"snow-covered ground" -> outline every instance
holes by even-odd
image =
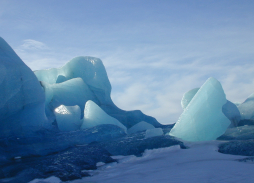
[[[210,141],[212,142],[193,143],[187,144],[190,149],[181,149],[177,146],[152,150],[147,150],[142,157],[128,156],[113,156],[119,160],[119,163],[106,164],[100,163],[98,169],[90,172],[93,176],[84,178],[81,180],[70,181],[73,183],[149,183],[154,183],[158,182],[163,183],[209,183],[213,182],[220,183],[243,183],[254,182],[254,164],[247,162],[238,162],[237,159],[246,158],[243,156],[228,155],[217,152],[219,141]],[[32,183],[52,182],[57,183],[61,181],[55,177],[52,177],[46,180],[33,180]]]

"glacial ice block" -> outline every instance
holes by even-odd
[[[80,118],[81,114],[81,111],[78,105],[72,106],[67,106],[61,105],[54,110],[54,115],[55,113],[58,129],[61,131],[74,131],[80,129],[82,122]]]
[[[137,132],[144,131],[146,130],[155,128],[154,126],[144,121],[143,121],[141,122],[140,122],[128,129],[128,134],[136,133]]]
[[[98,125],[107,124],[112,124],[118,126],[123,129],[124,129],[125,133],[127,130],[127,128],[121,123],[116,119],[112,117],[107,114],[96,104],[92,101],[90,100],[86,102],[85,106],[83,122],[81,128],[82,129],[90,128]]]
[[[109,81],[107,75],[105,68],[101,60],[97,58],[93,57],[85,57],[81,56],[73,59],[60,68],[54,68],[46,70],[42,70],[34,71],[34,72],[40,82],[41,81],[51,84],[54,84],[61,81],[65,76],[66,81],[74,78],[82,78],[82,79],[89,87],[100,100],[104,101],[105,102],[110,101],[111,86]]]
[[[198,92],[199,88],[195,88],[189,91],[184,94],[182,100],[181,101],[181,105],[184,110],[188,105],[197,92]]]
[[[163,135],[163,131],[162,128],[153,128],[155,129],[150,129],[146,130],[145,138],[149,138],[157,136],[159,136]]]
[[[44,109],[45,102],[45,98],[43,90],[41,87],[39,82],[34,74],[23,62],[16,54],[10,46],[0,37],[0,136],[17,135],[26,135],[29,133],[37,130],[44,126],[47,122]]]
[[[224,115],[222,111],[222,107],[227,101],[222,87],[219,81],[213,78],[209,78],[201,87],[183,112],[175,125],[172,129],[169,134],[170,135],[180,138],[187,141],[203,141],[214,140],[218,137],[222,135],[226,130],[230,124],[229,119]]]
[[[67,81],[55,84],[48,84],[44,82],[42,82],[42,86],[44,87],[46,98],[46,113],[50,120],[52,116],[54,109],[61,105],[70,106],[78,105],[82,111],[82,116],[83,114],[85,104],[88,100],[92,100],[97,101],[96,98],[89,88],[83,81],[81,78],[76,78],[68,80]]]
[[[239,110],[241,115],[241,119],[252,119],[250,118],[254,117],[254,93],[252,93],[243,103],[237,106]]]
[[[233,103],[227,100],[226,104],[223,105],[222,110],[222,111],[227,118],[231,121],[231,123],[230,127],[236,127],[238,123],[241,119],[240,113],[236,105]],[[195,88],[185,93],[182,99],[181,104],[183,109],[185,109],[197,92],[198,92],[199,88]]]

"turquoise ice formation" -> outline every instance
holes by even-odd
[[[179,119],[175,125],[172,129],[169,134],[170,135],[180,138],[187,141],[203,141],[214,140],[218,137],[222,135],[226,130],[230,124],[229,119],[224,115],[222,111],[222,107],[227,101],[222,87],[219,81],[213,78],[209,78],[202,86],[195,95],[181,115]]]
[[[112,117],[107,114],[96,104],[92,101],[90,100],[86,102],[84,114],[83,122],[81,126],[81,129],[91,128],[92,127],[105,124],[110,124],[118,126],[123,129],[124,129],[125,132],[127,132],[127,128],[121,123],[116,119]]]
[[[144,121],[143,121],[141,122],[140,122],[128,129],[128,134],[136,133],[137,132],[144,131],[146,130],[155,128],[154,126]]]
[[[125,111],[118,108],[112,101],[110,96],[111,92],[111,87],[104,65],[100,59],[92,57],[77,57],[73,59],[60,68],[56,68],[45,70],[39,70],[32,72],[16,54],[10,46],[0,37],[0,89],[1,93],[0,98],[0,137],[5,137],[13,135],[18,136],[33,136],[40,131],[45,129],[50,130],[56,130],[56,126],[59,131],[72,131],[82,128],[75,124],[81,123],[83,128],[87,128],[92,126],[104,124],[116,124],[125,130],[142,121],[144,121],[157,127],[162,126],[155,118],[145,115],[140,110],[130,111]],[[107,121],[100,121],[96,120],[96,114],[91,118],[84,117],[84,111],[90,115],[95,113],[85,110],[85,105],[88,101],[93,101],[94,105],[93,109],[100,111],[100,114],[107,117]],[[62,113],[58,113],[63,106],[71,113],[64,118]],[[81,112],[74,112],[71,108],[74,106],[79,107]],[[87,122],[92,120],[95,121],[93,125]],[[76,119],[68,123],[72,119]]]
[[[231,121],[231,123],[230,127],[236,127],[240,120],[241,120],[241,116],[239,111],[236,105],[233,103],[227,100],[226,104],[223,105],[222,110],[222,111],[227,118]],[[189,91],[184,94],[182,99],[181,101],[181,105],[184,110],[188,105],[197,92],[198,92],[199,88],[195,88]]]
[[[46,113],[50,121],[54,121],[55,117],[54,115],[54,111],[57,107],[61,105],[70,106],[78,105],[80,108],[83,114],[85,103],[89,100],[95,100],[96,102],[96,98],[89,88],[83,81],[81,78],[74,78],[64,82],[52,84],[49,84],[45,82],[41,82],[43,87],[44,87],[46,98]]]
[[[97,104],[90,100],[88,100],[85,105],[84,114],[81,120],[81,111],[79,106],[77,105],[73,106],[69,106],[61,105],[54,110],[54,113],[56,117],[57,126],[60,131],[71,131],[88,129],[96,126],[108,124],[115,125],[121,128],[126,132],[127,132],[127,128],[121,123],[116,119],[110,116],[103,111]]]
[[[156,127],[160,127],[161,125],[155,118],[145,115],[141,111],[137,110],[133,111],[125,111],[118,108],[112,101],[110,96],[111,92],[111,86],[109,81],[107,75],[105,68],[101,60],[97,58],[91,57],[76,57],[60,68],[56,68],[45,70],[38,70],[34,72],[38,79],[42,84],[45,91],[46,99],[46,114],[50,122],[53,122],[55,119],[54,113],[54,109],[60,105],[65,105],[69,106],[78,105],[81,109],[81,115],[83,115],[84,104],[89,100],[91,100],[94,102],[109,115],[115,118],[128,128],[142,121],[149,123]]]

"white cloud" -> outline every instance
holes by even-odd
[[[48,47],[45,43],[35,40],[29,39],[23,40],[23,44],[14,49],[15,51],[24,62],[33,70],[37,70],[53,68],[60,67],[64,65],[68,60],[67,56],[63,53],[58,53],[52,48]]]
[[[24,43],[18,48],[24,51],[27,50],[48,50],[49,48],[43,43],[42,42],[30,39],[27,39],[23,41]]]

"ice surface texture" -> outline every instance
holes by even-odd
[[[216,139],[218,140],[224,140],[222,141],[229,140],[246,140],[253,139],[254,141],[254,126],[249,126],[245,125],[247,126],[241,126],[233,128],[226,129],[228,130],[221,136]]]
[[[56,133],[55,131],[42,131],[35,136],[31,137],[22,137],[20,138],[12,137],[0,139],[0,156],[7,157],[8,159],[13,158],[19,156],[19,157],[38,156],[42,156],[63,151],[71,147],[74,147],[78,145],[85,145],[94,142],[107,141],[112,139],[116,139],[121,137],[126,136],[126,134],[123,129],[117,126],[113,125],[100,125],[87,129],[68,132],[60,132]]]
[[[40,82],[42,80],[42,84],[45,90],[47,104],[46,109],[46,113],[51,122],[53,122],[55,118],[53,111],[57,107],[62,104],[70,106],[77,105],[81,108],[81,112],[83,115],[84,104],[89,100],[93,101],[109,115],[115,118],[123,124],[128,128],[129,128],[141,121],[145,121],[151,124],[156,127],[160,127],[161,125],[155,118],[145,115],[139,110],[133,111],[126,111],[122,110],[115,106],[110,97],[111,90],[111,86],[109,81],[107,75],[105,68],[101,60],[97,58],[91,57],[76,57],[70,61],[62,67],[57,69],[55,68],[47,70],[43,70],[35,71],[35,74]],[[75,79],[73,78],[79,78],[83,80],[83,84]]]
[[[80,146],[73,148],[69,148],[68,150],[61,152],[57,154],[52,154],[47,156],[41,157],[33,157],[27,158],[15,163],[15,160],[1,167],[0,179],[3,178],[11,178],[12,176],[11,182],[26,183],[36,178],[46,178],[50,176],[54,176],[59,177],[62,181],[66,181],[75,179],[79,179],[85,176],[89,176],[89,174],[85,172],[82,172],[82,170],[92,169],[96,169],[96,163],[101,162],[109,163],[112,162],[116,162],[110,156],[112,155],[101,147],[97,145]]]
[[[10,135],[10,134],[19,136],[23,135],[27,135],[43,127],[47,121],[44,110],[45,100],[45,96],[43,91],[38,80],[35,76],[31,69],[26,66],[23,62],[16,54],[10,46],[0,37],[0,102],[0,137],[5,137]]]
[[[252,139],[248,140],[241,140],[233,141],[221,144],[220,146],[219,144],[219,149],[218,151],[225,154],[241,155],[246,156],[254,156],[254,140]]]
[[[187,141],[203,141],[214,140],[218,137],[224,133],[230,124],[229,120],[222,112],[222,107],[227,101],[223,90],[220,82],[213,78],[209,78],[202,86],[198,91],[186,108],[175,125],[172,129],[169,134]]]
[[[142,131],[148,130],[149,129],[153,129],[154,127],[154,126],[144,121],[140,122],[128,129],[128,134],[136,133]]]
[[[117,139],[113,139],[109,141],[107,141],[99,142],[100,145],[113,155],[132,155],[141,156],[146,149],[155,149],[164,147],[168,147],[176,145],[180,145],[182,149],[187,147],[182,142],[171,136],[167,135],[162,135],[149,138],[145,138],[145,136],[146,132],[139,132],[137,133],[129,134],[126,136]],[[168,128],[165,126],[161,128]]]

